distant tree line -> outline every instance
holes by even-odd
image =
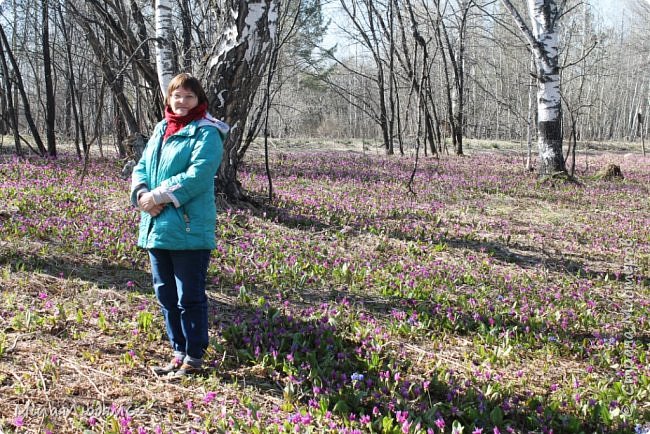
[[[635,141],[647,134],[646,116],[650,94],[649,81],[645,72],[648,67],[647,21],[650,11],[646,2],[622,1],[618,6],[629,11],[623,21],[607,21],[589,1],[570,0],[562,1],[413,0],[375,1],[341,0],[334,3],[336,14],[331,26],[339,37],[337,50],[323,48],[321,61],[284,83],[271,116],[274,134],[283,137],[304,135],[378,140],[388,153],[401,152],[421,140],[421,151],[433,154],[444,152],[463,153],[463,139],[506,140],[534,143],[539,131],[537,96],[539,72],[529,41],[513,19],[510,5],[532,29],[527,6],[537,4],[542,14],[556,11],[550,22],[558,39],[556,70],[559,80],[560,130],[557,134],[562,141],[565,160],[569,161],[578,141]],[[291,103],[280,104],[286,94]]]
[[[125,138],[148,131],[162,116],[163,104],[154,50],[167,48],[170,71],[188,71],[202,78],[210,92],[212,113],[236,126],[220,175],[226,183],[236,183],[236,166],[261,131],[278,138],[312,137],[379,140],[387,154],[406,153],[417,143],[421,152],[433,155],[464,152],[464,139],[514,140],[531,143],[536,135],[549,134],[540,123],[540,86],[547,82],[539,63],[555,52],[553,69],[561,95],[559,127],[552,128],[567,159],[579,140],[635,140],[645,134],[649,95],[647,23],[650,11],[646,2],[629,2],[635,13],[617,24],[598,17],[588,0],[532,0],[526,2],[499,0],[342,0],[331,2],[291,0],[242,1],[228,0],[6,0],[0,3],[0,131],[3,148],[11,143],[16,153],[56,156],[58,142],[72,143],[80,159],[93,147],[102,154],[111,146],[121,158],[128,155]],[[167,33],[157,36],[155,13],[161,2],[167,12]],[[540,49],[550,28],[560,44],[546,53]],[[533,19],[533,4],[537,4],[538,24]],[[328,26],[338,38],[326,38]]]

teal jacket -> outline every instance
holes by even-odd
[[[141,216],[137,246],[148,249],[191,250],[215,249],[216,208],[214,190],[214,178],[221,162],[223,151],[223,143],[228,131],[228,125],[207,115],[203,119],[192,122],[162,143],[163,136],[167,123],[164,119],[156,125],[141,158],[132,171],[131,201],[136,207],[138,195],[150,190],[156,199],[156,203],[166,203],[163,210],[156,218],[145,212],[141,212]]]

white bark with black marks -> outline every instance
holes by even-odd
[[[236,176],[237,168],[244,151],[241,147],[246,125],[246,121],[265,71],[271,60],[277,27],[279,0],[264,0],[242,1],[232,0],[227,2],[229,6],[227,20],[223,23],[220,37],[207,60],[202,80],[205,84],[208,95],[210,112],[216,117],[223,120],[231,126],[230,134],[224,144],[224,157],[217,176],[217,190],[232,200],[240,200],[245,197]]]
[[[538,118],[540,122],[557,120],[560,114],[561,105],[560,82],[558,63],[558,54],[559,38],[553,22],[556,18],[557,8],[554,1],[544,0],[528,0],[529,11],[532,24],[532,33],[540,47],[540,51],[536,57],[536,63],[538,79]]]
[[[556,0],[526,0],[531,24],[530,28],[525,22],[510,0],[502,0],[503,4],[509,11],[528,42],[534,57],[536,82],[537,86],[537,117],[539,157],[538,172],[540,176],[547,176],[559,173],[566,173],[565,163],[562,151],[562,120],[559,66],[558,61],[558,53],[559,42],[558,33],[555,25],[561,14],[560,9]]]
[[[174,75],[174,56],[171,44],[171,37],[174,32],[172,17],[172,0],[156,0],[155,7],[156,48],[156,61],[158,78],[163,96],[165,96],[167,91],[167,87]]]

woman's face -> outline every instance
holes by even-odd
[[[171,92],[169,103],[171,109],[174,114],[181,116],[187,115],[189,111],[198,105],[198,98],[196,94],[192,91],[186,88],[181,87]]]

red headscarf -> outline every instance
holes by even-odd
[[[163,137],[163,141],[180,130],[192,121],[200,119],[204,117],[207,111],[207,102],[198,105],[189,111],[187,115],[181,116],[172,112],[171,108],[168,104],[165,109],[165,118],[167,121],[166,129]]]

